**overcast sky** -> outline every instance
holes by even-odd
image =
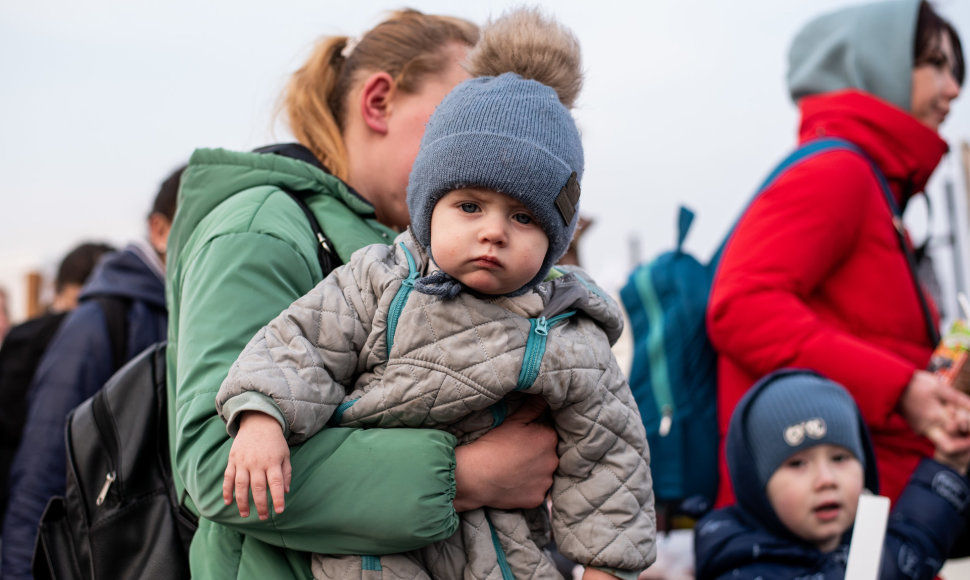
[[[31,269],[51,270],[66,250],[83,239],[104,240],[119,244],[144,233],[144,218],[161,179],[199,146],[245,149],[288,138],[286,131],[272,125],[273,105],[288,75],[300,64],[319,35],[357,34],[378,23],[387,10],[404,6],[464,16],[480,23],[521,1],[416,1],[402,3],[373,0],[159,0],[36,0],[17,2],[0,2],[0,284],[13,294],[14,319],[23,318],[24,276]],[[596,220],[581,246],[583,263],[605,287],[614,291],[630,271],[630,237],[637,235],[642,258],[673,245],[676,205],[687,202],[699,213],[688,246],[706,258],[766,171],[794,142],[797,116],[784,87],[785,55],[794,32],[812,16],[852,0],[651,0],[635,3],[616,0],[551,0],[538,3],[575,31],[583,46],[586,85],[575,112],[583,132],[587,161],[582,212]],[[956,153],[970,137],[970,97],[957,101],[942,132]],[[970,44],[970,0],[936,0],[935,4]],[[950,154],[930,186],[939,190],[947,177],[961,194],[966,186],[955,154]],[[937,203],[936,220],[945,218],[946,208]]]

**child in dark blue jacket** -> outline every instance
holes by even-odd
[[[878,487],[875,458],[867,430],[855,402],[844,388],[810,371],[784,370],[765,377],[746,394],[732,414],[726,443],[728,468],[738,504],[707,514],[695,527],[696,578],[702,580],[719,578],[842,579],[845,574],[851,532],[860,495],[867,489],[876,494]],[[938,449],[934,460],[924,458],[891,512],[883,548],[880,579],[932,579],[940,570],[954,542],[963,534],[970,501],[970,480],[965,476],[970,459],[967,455],[949,455]]]

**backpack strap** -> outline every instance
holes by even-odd
[[[132,301],[126,297],[102,295],[93,298],[101,309],[105,317],[112,350],[113,371],[120,369],[127,361],[128,333],[128,314]]]
[[[295,192],[287,190],[283,190],[294,200],[303,212],[319,245],[317,253],[323,276],[327,275],[334,269],[343,263],[325,235],[319,221],[307,204],[306,198],[316,194],[312,192]],[[295,159],[313,166],[329,174],[331,173],[306,147],[297,143],[288,143],[267,146],[254,149],[255,153],[273,154]]]
[[[892,214],[892,223],[900,248],[905,256],[924,319],[929,339],[934,346],[940,343],[941,337],[939,330],[933,320],[925,293],[924,293],[917,274],[917,262],[915,254],[906,237],[905,227],[900,209],[893,195],[886,178],[874,163],[866,157],[881,186],[885,198]]]
[[[305,192],[295,192],[287,190],[282,190],[288,194],[304,213],[318,243],[317,252],[317,257],[324,277],[337,267],[343,263],[332,247],[325,235],[320,224],[315,215],[306,203],[305,198],[308,195],[313,195]]]
[[[840,138],[828,137],[806,142],[791,153],[769,174],[734,223],[709,263],[709,268],[716,270],[725,247],[743,215],[759,195],[773,183],[784,171],[801,162],[824,152],[836,150],[846,150],[861,156],[868,164],[876,177],[892,215],[892,225],[901,249],[905,257],[914,285],[926,327],[928,337],[934,346],[940,342],[940,334],[933,320],[926,297],[919,282],[915,255],[905,236],[905,229],[900,209],[885,177],[880,169],[865,152],[853,143]]]
[[[738,216],[714,254],[709,263],[709,268],[716,269],[725,248],[732,234],[743,216],[762,192],[775,182],[774,181],[786,171],[801,162],[821,153],[838,149],[848,150],[859,153],[868,159],[860,149],[853,144],[845,140],[836,138],[823,138],[806,142],[793,151],[775,167],[773,171],[768,175],[757,189],[745,208]]]

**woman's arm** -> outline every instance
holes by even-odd
[[[314,273],[306,258],[283,240],[254,232],[216,237],[172,271],[177,289],[170,352],[175,351],[175,427],[174,464],[193,503],[203,516],[265,542],[296,549],[327,553],[369,553],[412,549],[452,534],[458,522],[451,502],[454,496],[454,438],[435,430],[405,433],[366,432],[344,429],[328,429],[291,451],[293,474],[287,510],[264,521],[240,518],[232,506],[224,506],[221,495],[221,482],[232,443],[214,405],[216,393],[233,362],[256,331],[314,285]]]
[[[548,427],[519,425],[534,437],[522,442],[494,434],[492,448],[477,443],[462,451],[462,473],[489,483],[456,489],[454,437],[437,430],[381,430],[327,429],[291,450],[293,476],[286,511],[267,520],[244,519],[222,502],[221,483],[231,443],[214,405],[215,396],[232,363],[258,329],[313,286],[315,281],[305,258],[285,242],[274,237],[255,234],[238,234],[214,239],[186,262],[174,265],[172,297],[176,303],[169,351],[173,353],[175,416],[173,460],[179,478],[202,515],[258,540],[290,548],[325,553],[383,553],[408,550],[448,537],[458,526],[453,500],[465,505],[488,505],[496,498],[496,481],[529,486],[534,477],[522,475],[540,472],[549,464]]]

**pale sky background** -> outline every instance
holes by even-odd
[[[144,232],[145,214],[162,178],[200,146],[246,149],[289,138],[284,129],[273,130],[272,109],[288,75],[301,64],[319,35],[358,34],[378,23],[387,10],[404,6],[464,16],[480,23],[520,1],[273,0],[86,0],[82,2],[62,0],[1,1],[0,14],[0,282],[12,295],[14,320],[23,319],[26,272],[34,268],[50,273],[66,250],[85,239],[122,243]],[[582,212],[596,220],[581,246],[583,263],[605,288],[616,291],[631,270],[631,236],[637,235],[642,259],[672,246],[677,204],[686,203],[699,213],[687,246],[706,259],[759,181],[794,143],[797,114],[784,89],[785,57],[792,35],[809,17],[856,0],[597,0],[537,2],[575,32],[583,45],[586,85],[575,112],[583,131],[587,161]],[[965,239],[965,183],[958,155],[961,142],[970,141],[970,97],[957,101],[942,133],[953,149],[930,184],[931,195],[943,192],[947,180],[960,196],[961,239]],[[952,21],[970,48],[970,0],[936,0],[937,9]],[[934,230],[945,233],[947,210],[942,200],[934,205]],[[952,277],[952,260],[943,252],[940,275]],[[926,217],[909,218],[915,230],[925,230]]]

